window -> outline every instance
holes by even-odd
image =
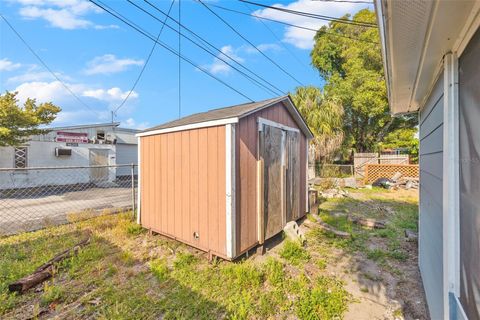
[[[105,132],[103,131],[97,131],[97,140],[105,140]]]
[[[14,168],[26,168],[27,166],[27,147],[18,147],[14,148]]]

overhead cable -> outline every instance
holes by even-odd
[[[235,28],[204,3],[202,0],[196,0],[199,2],[208,10],[226,25],[235,33],[250,45],[263,56],[278,68],[284,73],[287,75],[300,85],[303,86],[305,85],[301,82],[272,59],[256,46]]]
[[[157,40],[150,34],[129,20],[113,10],[109,10],[98,3],[93,0],[88,0],[94,4],[98,7],[132,28],[138,32],[156,43],[168,51],[176,56],[182,57],[180,58],[196,68],[224,85],[250,101],[253,102],[255,101],[249,97],[245,94],[231,85],[220,79],[214,75],[204,68],[197,64],[187,57],[180,54],[174,49],[159,40]]]
[[[132,86],[131,90],[129,91],[127,95],[124,99],[114,111],[114,114],[125,104],[128,99],[138,83],[150,60],[155,49],[157,42],[154,42],[154,43],[149,53],[141,70]],[[165,21],[164,21],[156,38],[156,41],[158,41],[163,30],[165,26]],[[176,0],[172,0],[172,1],[168,10],[169,14],[171,10],[175,1]]]
[[[29,50],[37,59],[49,72],[57,81],[59,81],[66,90],[81,104],[88,109],[94,112],[98,115],[100,114],[100,113],[89,106],[74,93],[67,84],[62,81],[55,72],[53,72],[50,68],[45,62],[33,49],[26,41],[22,36],[10,23],[1,13],[0,15],[5,22],[15,34],[24,44]]]

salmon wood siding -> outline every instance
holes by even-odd
[[[179,240],[205,251],[209,251],[220,256],[226,256],[226,184],[225,167],[226,163],[225,136],[225,126],[211,127],[140,137],[140,155],[141,221],[143,226],[154,231]]]
[[[299,128],[287,109],[281,102],[275,105],[258,111],[239,120],[237,134],[237,146],[236,154],[239,155],[236,159],[237,177],[236,181],[237,199],[236,206],[237,210],[236,219],[236,249],[237,255],[256,245],[258,241],[257,206],[257,171],[258,149],[258,125],[257,121],[259,117],[273,121],[294,128]],[[300,214],[303,217],[307,210],[306,203],[306,170],[307,163],[306,154],[307,140],[305,135],[301,132],[300,139],[300,192],[299,196]]]

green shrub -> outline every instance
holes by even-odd
[[[166,260],[164,259],[155,259],[157,260],[152,260],[150,263],[150,269],[151,271],[159,281],[163,281],[167,279],[169,271]]]
[[[53,302],[57,302],[62,300],[64,295],[64,290],[59,287],[54,285],[47,281],[44,285],[44,291],[41,298],[41,304],[42,306],[46,306],[52,303]]]
[[[193,255],[190,253],[179,252],[178,254],[177,252],[176,258],[173,264],[175,269],[184,269],[192,266],[197,262],[197,258]]]
[[[347,310],[350,298],[350,294],[344,289],[342,282],[334,278],[324,277],[319,277],[313,287],[314,288],[305,287],[296,302],[295,309],[297,316],[301,319],[316,320],[337,319],[342,318],[343,313]]]
[[[287,239],[284,243],[283,247],[280,252],[280,256],[294,265],[298,265],[304,262],[307,262],[310,258],[309,253],[305,250],[300,242]]]
[[[271,257],[269,257],[266,262],[264,266],[265,274],[266,278],[271,285],[277,286],[281,285],[285,278],[284,266],[281,262]]]

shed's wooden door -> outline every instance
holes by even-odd
[[[262,149],[261,154],[264,165],[264,179],[263,183],[264,187],[264,232],[265,240],[278,233],[283,229],[285,222],[285,203],[284,194],[285,190],[284,183],[285,147],[285,132],[278,128],[272,126],[264,125],[263,130],[259,133],[262,135],[261,140]]]
[[[286,221],[288,222],[293,220],[297,220],[300,216],[299,200],[300,194],[300,149],[299,132],[293,131],[286,131],[286,196]]]

